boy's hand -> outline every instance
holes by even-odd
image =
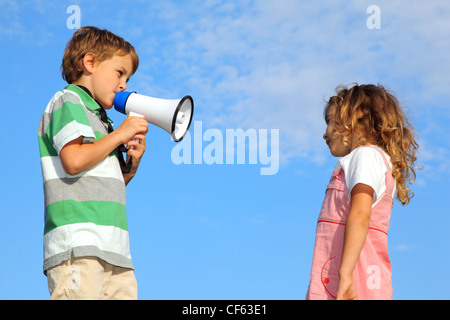
[[[140,117],[130,116],[126,118],[116,130],[114,130],[115,134],[119,135],[121,140],[121,144],[127,144],[129,141],[137,139],[134,137],[139,134],[144,136],[148,131],[148,122],[144,119]]]
[[[148,122],[141,117],[129,116],[124,120],[121,124],[114,132],[122,137],[123,144],[126,144],[127,152],[127,163],[131,158],[132,164],[129,173],[124,173],[123,175],[126,186],[136,173],[141,159],[146,149],[145,135],[148,131]]]
[[[137,134],[134,139],[129,141],[126,146],[128,150],[127,153],[127,158],[126,162],[130,161],[131,158],[132,163],[131,168],[129,173],[124,173],[123,175],[126,186],[129,181],[133,178],[137,170],[141,159],[146,149],[146,143],[144,134]]]

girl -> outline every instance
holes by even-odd
[[[327,188],[325,197],[318,220],[313,260],[307,299],[392,299],[391,268],[388,252],[387,235],[394,195],[405,206],[413,195],[407,184],[412,184],[415,179],[414,163],[418,145],[397,99],[380,85],[355,85],[351,88],[338,87],[336,96],[331,97],[323,111],[327,127],[324,138],[333,156],[342,157],[337,163]]]

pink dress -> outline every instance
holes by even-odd
[[[338,275],[343,247],[346,220],[350,210],[350,204],[344,173],[342,168],[333,173],[326,190],[326,194],[318,220],[310,281],[306,299],[334,300],[336,296],[339,279]],[[364,300],[387,299],[392,299],[391,266],[388,251],[387,235],[393,202],[392,196],[394,183],[389,164],[383,152],[374,148],[381,154],[387,167],[386,178],[386,191],[382,197],[372,209],[367,237],[354,270],[353,277],[357,291],[358,299]]]

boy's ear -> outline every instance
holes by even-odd
[[[83,71],[87,71],[88,73],[92,73],[94,68],[95,59],[95,55],[93,52],[90,52],[86,53],[82,60],[82,62],[81,66],[83,70]]]

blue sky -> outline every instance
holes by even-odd
[[[180,98],[189,93],[195,100],[194,120],[203,126],[199,135],[203,150],[211,143],[203,134],[209,131],[225,135],[226,129],[261,130],[279,130],[279,143],[265,145],[260,139],[252,148],[279,150],[279,169],[275,175],[260,175],[262,162],[237,164],[174,164],[170,156],[175,146],[167,132],[152,126],[147,139],[147,150],[137,176],[127,188],[129,225],[132,255],[141,299],[303,299],[308,285],[316,223],[327,182],[337,159],[332,157],[322,139],[325,127],[322,115],[324,100],[333,94],[336,86],[353,82],[383,84],[398,96],[418,134],[420,171],[413,187],[416,196],[406,208],[395,202],[390,226],[389,243],[395,299],[449,299],[450,218],[445,189],[450,178],[449,91],[450,69],[450,4],[446,0],[414,1],[341,0],[303,1],[296,0],[238,1],[78,1],[0,0],[0,53],[2,60],[1,134],[4,138],[0,213],[4,222],[0,238],[0,299],[48,299],[46,279],[42,272],[43,195],[37,138],[39,120],[51,96],[65,85],[60,75],[60,64],[64,48],[74,31],[66,25],[72,14],[66,10],[71,4],[80,7],[81,25],[96,25],[121,35],[135,46],[140,57],[140,67],[127,86],[130,90],[160,98]],[[380,8],[381,29],[369,29],[366,23],[372,14],[365,11],[372,4]],[[112,110],[107,113],[118,126],[124,116]]]

